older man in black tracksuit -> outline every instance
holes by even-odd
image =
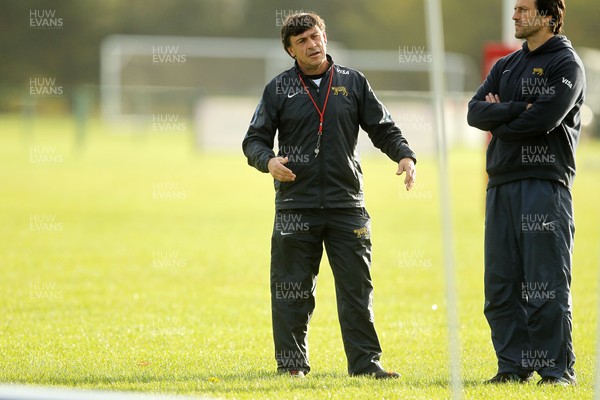
[[[397,174],[406,173],[405,184],[408,191],[414,184],[416,158],[386,108],[379,102],[365,78],[360,72],[335,64],[326,51],[325,23],[317,14],[302,14],[288,16],[281,31],[282,41],[287,53],[297,61],[293,67],[274,78],[266,87],[243,142],[243,149],[250,165],[273,176],[276,193],[276,212],[272,237],[271,260],[271,294],[273,333],[278,371],[300,378],[310,371],[307,337],[308,324],[315,306],[314,294],[324,243],[335,280],[338,314],[350,375],[372,375],[379,379],[398,378],[398,373],[385,371],[380,363],[381,349],[374,326],[372,304],[370,220],[364,205],[361,170],[356,151],[359,126],[367,132],[374,145],[399,164]],[[278,155],[273,152],[275,133],[278,132]]]
[[[576,383],[574,367],[575,359],[572,342],[571,263],[574,235],[574,226],[571,191],[575,173],[575,152],[580,133],[580,109],[584,101],[585,81],[583,65],[567,39],[559,34],[565,9],[563,0],[517,0],[514,15],[516,37],[526,39],[521,49],[503,58],[497,62],[469,104],[468,121],[470,125],[489,131],[493,134],[487,150],[487,170],[489,178],[486,200],[485,235],[485,301],[484,312],[492,331],[492,340],[498,360],[498,374],[487,383],[527,382],[536,370],[542,378],[539,383],[546,384],[569,385]]]

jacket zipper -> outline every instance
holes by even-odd
[[[325,167],[324,160],[327,154],[323,154],[319,159],[319,175],[320,197],[320,208],[323,209],[325,208],[325,173],[324,169]],[[319,103],[321,103],[321,97],[320,84],[316,90]],[[322,84],[327,81],[325,78],[327,76],[323,76],[320,83]],[[323,136],[321,139],[321,147],[323,144]],[[332,66],[329,68],[333,68],[333,64]],[[331,71],[328,72],[331,73]]]

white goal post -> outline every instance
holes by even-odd
[[[100,79],[101,113],[104,121],[122,122],[141,118],[139,113],[127,109],[124,99],[125,89],[141,91],[145,95],[151,96],[153,91],[170,90],[180,91],[184,89],[193,90],[197,82],[191,82],[175,87],[161,82],[161,78],[152,78],[148,81],[140,81],[140,77],[136,75],[137,82],[133,84],[124,80],[124,71],[136,58],[144,57],[146,69],[155,71],[161,66],[174,66],[161,74],[163,78],[168,75],[175,76],[179,74],[192,64],[194,60],[230,60],[259,62],[255,70],[262,64],[262,73],[237,67],[240,74],[249,74],[259,82],[261,87],[276,75],[290,66],[290,58],[285,53],[279,40],[271,39],[164,36],[132,35],[110,35],[102,41],[100,52]],[[429,72],[432,63],[424,62],[399,62],[402,50],[394,51],[370,50],[349,50],[339,43],[329,41],[328,45],[337,62],[362,71],[411,72]],[[446,53],[446,70],[449,77],[448,82],[450,92],[463,92],[468,75],[477,74],[477,68],[469,58],[458,54]],[[251,93],[247,92],[235,94],[247,95]],[[196,71],[199,76],[203,71]],[[424,48],[419,50],[424,53]]]

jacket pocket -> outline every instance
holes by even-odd
[[[278,196],[283,196],[285,191],[284,189],[286,184],[285,182],[282,182],[278,180],[274,179],[274,187],[275,191]]]

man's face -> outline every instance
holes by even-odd
[[[302,33],[302,34],[290,37],[290,47],[288,47],[288,51],[292,57],[296,59],[300,67],[308,71],[317,70],[326,60],[326,34],[319,27],[315,26],[310,29]]]
[[[515,22],[515,37],[519,39],[527,39],[541,32],[545,29],[547,30],[550,25],[551,16],[546,16],[540,15],[536,5],[536,0],[517,0],[514,10],[515,10],[512,18]]]

